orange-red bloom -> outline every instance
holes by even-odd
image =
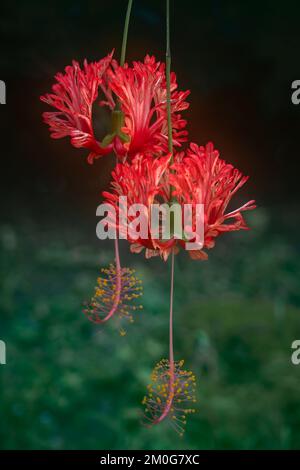
[[[132,66],[125,64],[123,68],[113,59],[111,54],[98,62],[92,63],[85,62],[82,70],[77,62],[73,61],[72,65],[65,68],[65,74],[59,73],[55,76],[57,83],[52,86],[52,93],[42,96],[41,100],[53,107],[57,110],[43,113],[44,120],[50,127],[51,136],[57,139],[70,135],[72,146],[79,148],[87,148],[90,152],[88,156],[88,162],[93,163],[94,159],[114,151],[118,157],[127,157],[131,159],[138,153],[142,152],[147,155],[156,156],[166,152],[167,146],[166,80],[165,73],[165,65],[156,61],[154,57],[146,56],[144,62],[133,62]],[[187,122],[182,118],[180,112],[188,108],[189,104],[185,100],[190,91],[182,92],[177,90],[176,74],[172,73],[171,80],[172,120],[174,145],[179,146],[186,138],[187,133],[184,129]],[[101,106],[108,106],[112,113],[111,126],[106,136],[100,139],[94,135],[93,105],[97,99],[100,91],[102,92]]]
[[[209,249],[214,246],[214,239],[223,232],[247,229],[247,226],[242,215],[242,211],[254,209],[255,205],[253,199],[232,212],[226,212],[229,202],[238,189],[249,179],[232,166],[219,158],[219,152],[213,148],[213,144],[209,143],[204,148],[192,143],[186,154],[182,153],[175,155],[175,163],[170,165],[170,155],[163,156],[153,159],[143,155],[137,155],[132,162],[120,163],[112,173],[113,181],[112,186],[113,192],[103,192],[104,198],[115,207],[118,216],[117,227],[120,234],[127,233],[127,238],[131,244],[131,251],[139,252],[146,247],[146,257],[160,255],[166,260],[172,251],[177,252],[180,246],[186,248],[186,241],[173,236],[168,240],[152,237],[151,226],[151,208],[152,204],[171,203],[178,203],[182,208],[182,213],[185,204],[190,204],[194,209],[197,204],[204,204],[204,239],[203,248]],[[118,203],[120,196],[126,196],[128,206],[135,204],[142,204],[147,208],[148,226],[148,238],[133,239],[128,231],[128,227],[134,216],[126,218],[122,213],[124,209]],[[188,250],[192,259],[207,259],[207,253],[202,250]],[[191,230],[196,234],[196,210],[192,210]]]

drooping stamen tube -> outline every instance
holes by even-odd
[[[119,320],[125,317],[132,322],[133,318],[131,314],[133,310],[141,309],[142,305],[132,305],[131,301],[140,297],[142,293],[141,281],[133,275],[134,270],[127,268],[122,268],[120,261],[118,237],[116,236],[114,245],[115,253],[115,265],[111,264],[109,268],[100,270],[105,276],[97,278],[97,285],[95,289],[95,293],[90,302],[85,303],[84,312],[90,320],[96,323],[104,323],[115,315]],[[127,8],[124,27],[121,54],[120,61],[120,65],[124,67],[126,52],[128,31],[130,16],[133,0],[128,0]],[[122,120],[119,102],[117,104],[116,109],[113,113],[113,119],[118,118],[119,128]],[[126,334],[124,329],[120,327],[120,335]]]
[[[135,302],[142,294],[142,290],[141,282],[134,274],[134,270],[129,268],[121,268],[119,254],[118,240],[115,240],[116,264],[111,264],[108,268],[100,270],[104,276],[97,278],[97,285],[95,289],[95,294],[90,301],[85,304],[84,312],[91,321],[98,324],[104,323],[114,316],[119,324],[120,332],[122,336],[126,334],[126,332],[121,324],[121,320],[125,319],[133,323],[133,318],[132,313],[143,308]]]
[[[174,280],[174,250],[171,256],[171,274],[170,297],[170,301],[169,324],[169,389],[167,402],[164,410],[160,417],[158,418],[157,423],[161,422],[169,413],[170,409],[171,409],[174,397],[174,384],[175,380],[174,367],[174,358],[173,335],[173,302]]]
[[[171,258],[171,274],[170,297],[169,328],[169,359],[162,359],[155,367],[151,376],[151,383],[148,387],[148,395],[144,397],[142,404],[145,405],[145,425],[152,425],[157,424],[166,419],[181,436],[184,431],[184,426],[186,423],[186,415],[195,412],[194,408],[187,407],[187,404],[196,402],[195,394],[196,382],[195,377],[191,371],[181,369],[185,361],[174,361],[173,328],[173,304],[174,282],[174,251]]]

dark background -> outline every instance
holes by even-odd
[[[173,69],[177,72],[180,88],[191,90],[191,106],[187,114],[191,140],[201,143],[213,140],[224,158],[239,166],[244,173],[252,175],[247,189],[258,198],[260,204],[295,204],[299,198],[298,161],[299,108],[291,103],[291,84],[298,76],[297,46],[300,34],[298,22],[299,6],[298,2],[214,1],[205,2],[173,2],[171,23],[172,37]],[[1,106],[1,145],[4,181],[2,188],[4,194],[27,197],[30,205],[39,194],[39,203],[48,205],[51,192],[51,205],[64,203],[69,198],[85,212],[89,210],[88,202],[95,202],[95,194],[99,189],[99,176],[103,187],[109,179],[106,169],[109,164],[104,158],[92,169],[86,165],[82,152],[71,148],[68,141],[50,141],[47,126],[41,126],[40,115],[47,107],[39,102],[39,96],[50,90],[55,72],[62,70],[74,58],[82,62],[85,57],[91,61],[101,58],[114,48],[119,58],[126,0],[109,2],[93,1],[9,2],[3,5],[1,16],[1,79],[7,82],[7,106]],[[133,7],[127,54],[128,60],[141,59],[148,53],[153,54],[160,60],[164,60],[165,40],[164,1],[135,1]]]
[[[109,330],[98,333],[84,318],[80,311],[81,300],[90,296],[99,267],[113,258],[110,244],[99,244],[95,236],[95,212],[102,190],[108,187],[113,159],[106,157],[89,166],[85,159],[85,152],[71,147],[67,139],[52,141],[40,115],[48,107],[39,101],[39,96],[50,91],[54,74],[76,59],[98,60],[114,48],[119,56],[127,1],[10,1],[1,6],[0,28],[1,34],[0,77],[7,84],[7,104],[0,107],[1,161],[1,298],[0,338],[7,341],[9,364],[0,368],[0,448],[244,448],[300,448],[299,376],[298,367],[290,365],[290,344],[300,336],[299,303],[299,139],[300,107],[291,103],[291,82],[300,78],[298,51],[300,39],[299,17],[300,7],[297,1],[171,1],[172,68],[176,71],[180,89],[191,89],[190,108],[186,113],[190,139],[202,145],[211,139],[224,157],[251,178],[235,202],[257,199],[258,209],[247,217],[252,230],[246,233],[228,234],[218,242],[207,263],[192,263],[182,254],[177,260],[177,349],[201,379],[199,417],[192,419],[183,442],[163,428],[145,431],[139,424],[138,405],[152,367],[166,352],[168,292],[167,269],[157,259],[146,263],[139,257],[129,255],[126,243],[122,247],[122,257],[131,265],[139,267],[145,286],[145,314],[125,341]],[[165,2],[134,0],[126,55],[128,60],[142,60],[147,52],[164,61],[165,39]],[[99,133],[105,135],[105,126],[99,124]]]

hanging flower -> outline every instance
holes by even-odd
[[[113,204],[118,214],[118,229],[121,234],[126,233],[133,252],[139,252],[146,247],[146,257],[160,255],[166,260],[173,250],[178,251],[180,247],[187,249],[187,242],[183,235],[180,239],[174,232],[168,240],[153,237],[151,229],[151,205],[164,203],[170,205],[176,203],[180,205],[182,215],[184,211],[184,206],[188,204],[193,208],[198,204],[202,204],[204,209],[204,235],[203,246],[200,250],[188,250],[192,259],[207,259],[207,254],[203,249],[211,249],[215,243],[215,238],[223,232],[234,231],[248,228],[242,215],[243,211],[256,208],[253,199],[237,209],[226,213],[227,207],[231,199],[240,187],[244,185],[248,178],[232,166],[219,158],[219,153],[210,142],[204,148],[192,143],[186,154],[182,153],[175,155],[175,163],[170,166],[170,155],[160,157],[154,160],[146,156],[140,155],[135,158],[132,163],[119,164],[112,173],[113,183],[112,182],[113,193],[105,192],[103,194],[107,201]],[[128,229],[134,216],[126,218],[122,213],[124,209],[118,203],[120,196],[127,196],[128,207],[134,204],[143,204],[146,208],[148,223],[147,237],[132,238]],[[196,210],[192,210],[191,232],[196,234]]]
[[[93,297],[85,305],[84,312],[93,323],[101,324],[113,318],[118,322],[121,336],[126,333],[123,327],[123,320],[133,321],[133,314],[142,308],[138,303],[142,293],[141,283],[132,269],[121,267],[117,237],[127,238],[133,252],[140,252],[144,249],[147,258],[160,255],[165,261],[171,253],[170,308],[169,317],[169,359],[163,359],[154,368],[147,394],[142,401],[145,406],[145,420],[147,424],[157,424],[163,421],[169,422],[182,436],[187,416],[195,411],[190,404],[195,402],[195,377],[192,372],[183,369],[183,361],[174,361],[173,331],[174,257],[180,248],[188,250],[192,259],[207,259],[206,249],[213,248],[217,236],[223,233],[248,228],[241,212],[256,208],[253,199],[233,211],[228,211],[228,206],[235,193],[244,185],[248,178],[232,166],[219,158],[219,153],[210,142],[205,148],[192,143],[186,152],[180,151],[181,144],[187,140],[186,121],[180,113],[190,106],[186,101],[189,91],[179,91],[175,74],[170,72],[171,58],[170,51],[169,0],[166,1],[167,18],[166,65],[156,61],[155,57],[147,55],[143,62],[124,63],[128,29],[132,0],[129,0],[125,22],[120,66],[113,58],[113,52],[94,64],[84,61],[83,68],[75,61],[65,69],[65,73],[58,73],[51,92],[40,98],[55,110],[43,114],[44,121],[49,125],[51,136],[56,139],[68,136],[74,148],[86,148],[89,152],[87,159],[89,163],[113,151],[120,160],[112,173],[111,192],[102,193],[110,206],[106,222],[118,232],[115,241],[115,262],[106,269],[102,269]],[[111,127],[105,136],[96,136],[94,130],[93,107],[99,96],[99,106],[107,107],[111,114]],[[165,222],[168,216],[168,235],[160,225],[153,230],[153,216],[152,207],[164,207],[163,211],[158,211],[158,222]],[[198,243],[198,206],[201,206],[201,244]],[[179,206],[179,229],[174,214],[169,217],[174,205]],[[191,209],[187,228],[185,224],[185,210],[188,205]],[[127,209],[138,205],[140,214],[137,222],[136,212],[132,213]],[[120,197],[126,199],[126,204],[120,204]],[[198,248],[190,248],[189,243],[196,244]]]
[[[90,63],[84,61],[83,70],[75,60],[71,66],[66,66],[64,74],[59,73],[55,76],[57,83],[52,86],[52,93],[42,96],[41,100],[57,110],[43,113],[43,118],[50,128],[51,137],[56,139],[69,136],[74,147],[89,149],[88,162],[92,164],[95,159],[112,152],[122,158],[133,158],[137,153],[142,152],[152,156],[160,155],[166,150],[167,144],[166,82],[164,64],[155,61],[154,57],[146,56],[144,62],[133,62],[132,68],[126,63],[122,68],[112,57],[113,52],[98,62]],[[181,116],[180,112],[188,108],[189,104],[185,100],[189,93],[177,91],[176,77],[173,72],[171,82],[172,113],[174,145],[179,146],[186,138],[187,133],[184,129],[186,122]],[[102,106],[107,106],[111,112],[111,128],[109,133],[101,140],[94,135],[93,106],[98,97],[99,92],[102,92],[102,99],[98,102]]]

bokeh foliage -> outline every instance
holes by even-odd
[[[274,232],[268,212],[259,209],[247,218],[253,229],[249,232],[225,235],[220,239],[207,262],[190,261],[184,253],[176,259],[175,304],[175,343],[176,359],[185,358],[187,368],[192,369],[198,378],[198,412],[189,419],[185,436],[181,438],[165,423],[147,430],[141,424],[141,403],[152,367],[167,353],[169,285],[168,266],[158,259],[145,262],[140,256],[128,254],[128,246],[124,243],[121,250],[123,261],[136,268],[144,283],[144,309],[123,338],[112,326],[98,327],[88,322],[81,311],[81,303],[91,295],[99,267],[108,264],[113,257],[112,244],[104,242],[89,243],[80,226],[53,227],[52,223],[40,225],[28,219],[19,226],[9,222],[1,226],[1,292],[0,296],[1,322],[0,338],[7,342],[7,365],[0,367],[0,448],[5,449],[274,449],[300,448],[300,413],[298,392],[300,383],[300,368],[291,364],[291,342],[300,337],[299,293],[300,255],[284,234]]]

